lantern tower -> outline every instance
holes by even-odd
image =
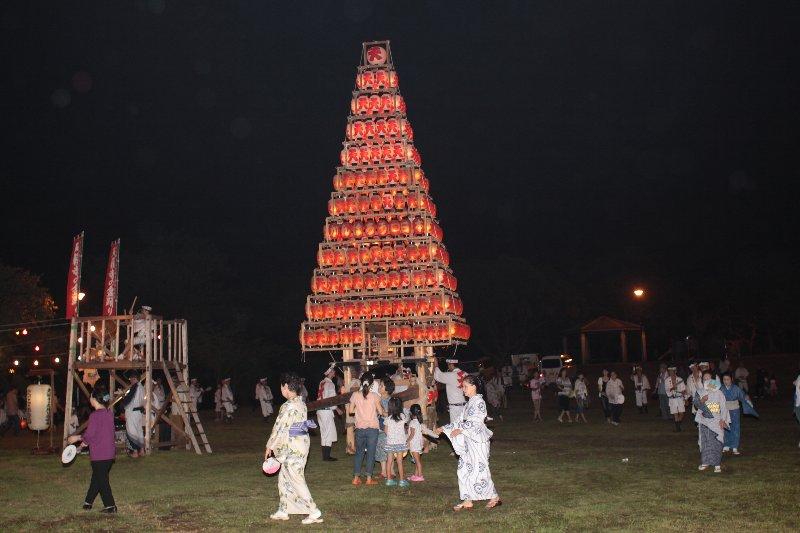
[[[336,171],[321,243],[318,248],[317,265],[311,279],[311,292],[306,301],[306,319],[301,325],[300,340],[303,351],[342,351],[344,360],[358,361],[364,366],[371,361],[380,360],[395,363],[412,360],[420,363],[433,361],[433,348],[465,344],[470,336],[470,328],[462,317],[463,307],[437,217],[437,208],[429,193],[429,183],[422,169],[421,156],[414,144],[414,136],[400,89],[389,41],[363,42],[361,63],[357,71],[339,166]]]

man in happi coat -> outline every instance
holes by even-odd
[[[648,413],[647,399],[650,389],[650,384],[647,376],[643,374],[641,365],[634,367],[634,373],[631,377],[631,379],[634,383],[635,401],[640,414],[643,413]]]
[[[668,378],[667,365],[662,363],[659,368],[659,373],[656,382],[656,390],[658,394],[659,400],[660,415],[662,419],[667,420],[670,418],[669,403],[665,388],[666,380]]]
[[[720,383],[715,379],[710,371],[706,370],[703,374],[703,387],[696,392],[693,401],[697,411],[695,419],[698,425],[698,443],[701,455],[701,463],[697,469],[706,470],[709,466],[713,466],[716,473],[721,472],[721,463],[725,429],[729,427],[730,417],[727,407],[727,402],[724,395],[720,390]]]
[[[268,378],[264,377],[257,382],[255,389],[255,397],[257,401],[259,401],[263,418],[266,423],[268,418],[273,412],[273,405],[272,407],[273,396],[272,392],[266,382]]]
[[[337,432],[335,422],[334,413],[339,410],[334,407],[322,408],[316,411],[319,427],[322,452],[322,457],[324,461],[336,461],[337,459],[331,456],[331,450],[333,443],[337,441]],[[336,396],[336,386],[333,380],[336,374],[336,367],[332,364],[325,372],[323,378],[319,384],[317,395],[317,400],[320,400]]]
[[[450,417],[451,422],[458,420],[464,408],[466,401],[461,387],[463,380],[467,374],[458,368],[458,359],[447,359],[448,371],[443,373],[437,366],[434,369],[434,380],[445,385]]]
[[[665,388],[668,398],[670,412],[673,417],[675,425],[674,431],[679,432],[682,430],[681,425],[685,411],[685,403],[686,387],[685,383],[681,377],[677,376],[677,371],[676,367],[668,367],[668,377],[665,383]]]
[[[189,391],[189,398],[194,408],[196,413],[198,409],[198,405],[202,400],[203,389],[199,386],[197,378],[193,378],[190,380]]]
[[[225,420],[229,422],[233,420],[233,413],[236,408],[234,397],[230,384],[230,377],[223,379],[220,391],[220,397],[221,403],[225,417]]]
[[[752,416],[758,416],[752,405],[748,396],[740,387],[733,383],[733,380],[730,374],[723,374],[723,385],[721,390],[725,398],[728,411],[730,415],[730,422],[729,427],[725,430],[723,452],[731,451],[735,455],[740,455],[739,451],[741,434],[741,416],[742,412]]]
[[[139,381],[139,373],[131,370],[127,376],[130,381],[131,386],[125,398],[122,402],[124,408],[126,429],[127,445],[128,452],[130,456],[136,458],[144,455],[143,449],[145,440],[144,435],[144,388]]]

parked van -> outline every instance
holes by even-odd
[[[572,366],[573,359],[570,355],[562,354],[561,355],[545,356],[541,358],[540,363],[541,371],[544,375],[546,384],[550,384],[554,383],[562,368],[571,368]]]

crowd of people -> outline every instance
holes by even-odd
[[[339,440],[335,415],[345,416],[345,427],[352,428],[353,486],[382,484],[402,488],[425,481],[422,458],[432,443],[447,439],[457,462],[455,466],[460,501],[452,507],[455,512],[471,509],[480,500],[490,510],[502,504],[489,467],[492,432],[486,425],[507,406],[507,391],[516,381],[530,391],[534,421],[542,421],[542,398],[551,393],[558,404],[558,423],[588,423],[586,412],[595,397],[607,423],[619,427],[627,393],[633,398],[639,415],[648,415],[651,401],[656,404],[656,416],[671,421],[676,432],[683,431],[684,416],[689,413],[697,431],[700,460],[698,469],[721,472],[724,453],[741,454],[741,415],[758,416],[749,395],[748,372],[744,367],[719,369],[711,362],[692,362],[684,376],[678,367],[661,364],[652,381],[638,364],[624,381],[614,369],[604,369],[594,384],[580,371],[572,378],[570,369],[562,368],[551,384],[536,367],[513,368],[509,365],[499,370],[483,365],[474,374],[461,370],[458,361],[448,358],[446,371],[434,365],[432,376],[434,384],[442,387],[450,422],[430,427],[419,403],[404,404],[396,394],[411,375],[411,369],[399,367],[394,374],[378,379],[368,371],[347,385],[334,363],[323,372],[317,391],[316,422],[308,417],[306,380],[293,373],[282,374],[277,382],[284,401],[275,413],[273,392],[266,377],[257,380],[252,397],[265,422],[275,419],[264,453],[265,462],[271,458],[280,465],[278,477],[279,507],[269,518],[286,521],[294,514],[306,515],[303,524],[322,522],[322,512],[315,504],[303,474],[310,450],[309,431],[319,427],[322,461],[336,461],[331,448]],[[99,383],[92,389],[86,429],[68,440],[88,448],[93,472],[83,507],[90,510],[98,493],[103,498],[103,513],[117,512],[108,477],[116,455],[113,405],[106,390]],[[125,440],[129,456],[142,457],[144,442],[144,388],[134,370],[127,374],[131,385],[120,405],[125,413]],[[232,421],[237,406],[229,377],[219,381],[214,393],[215,421]],[[1,432],[20,428],[17,390],[13,387],[5,396]],[[180,390],[197,409],[211,388],[204,388],[193,378],[185,390]],[[152,388],[155,409],[161,409],[165,401],[162,383],[156,376]],[[795,381],[794,410],[800,422],[800,375]],[[414,470],[406,472],[408,454]],[[162,440],[170,440],[169,433],[160,435]],[[380,465],[380,473],[375,475],[376,462]]]

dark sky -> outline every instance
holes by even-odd
[[[794,2],[369,2],[243,2],[144,0],[130,1],[4,3],[2,7],[2,117],[3,131],[1,260],[40,273],[61,300],[71,235],[86,229],[88,251],[102,255],[111,239],[122,237],[124,278],[126,252],[146,245],[146,232],[180,230],[216,243],[239,272],[243,292],[249,283],[275,283],[288,274],[307,280],[311,272],[339,152],[362,40],[390,39],[415,136],[457,273],[461,262],[509,253],[561,270],[580,283],[631,283],[657,277],[681,284],[759,287],[793,277],[798,265],[798,60],[800,19]],[[305,293],[297,291],[297,316],[300,321]]]

